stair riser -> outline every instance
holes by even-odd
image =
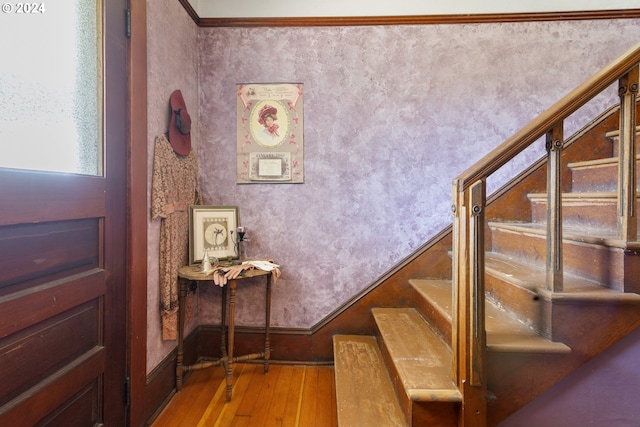
[[[611,165],[576,169],[572,171],[572,191],[579,192],[600,192],[615,191],[617,187],[617,164],[615,165]]]
[[[603,163],[599,162],[594,164],[585,163],[571,167],[572,185],[572,191],[577,192],[589,192],[614,191],[617,189],[618,171],[617,161],[619,150],[619,136],[610,136],[608,139],[612,149],[610,161]],[[636,153],[640,152],[640,133],[637,133],[635,139]],[[638,182],[640,185],[640,176],[638,176]]]
[[[392,383],[403,413],[410,427],[428,427],[434,425],[445,427],[453,427],[457,426],[457,415],[459,404],[447,402],[413,402],[406,393],[398,372],[379,329],[376,330],[377,338],[380,345],[382,355],[390,375]]]
[[[414,402],[411,424],[412,427],[458,427],[458,415],[460,404],[448,402]]]
[[[540,299],[537,293],[512,284],[500,277],[499,278],[489,273],[485,277],[485,287],[488,297],[499,305],[504,307],[516,315],[521,322],[535,330],[541,331],[540,334],[548,338],[548,330],[546,334],[542,330],[544,323],[544,313],[548,309],[544,306],[548,303],[541,298]]]
[[[412,410],[412,403],[406,393],[400,378],[400,375],[395,366],[379,329],[376,324],[376,337],[378,341],[384,362],[388,370],[394,390],[398,399],[402,412],[410,427],[411,426]]]
[[[617,205],[615,200],[611,199],[595,199],[573,200],[562,202],[562,210],[563,224],[570,225],[577,225],[589,228],[598,228],[605,230],[615,231],[617,227]],[[533,222],[540,223],[546,223],[547,209],[547,201],[535,198],[531,204]],[[637,209],[640,209],[640,203],[637,203]]]
[[[565,240],[563,246],[563,265],[565,274],[573,274],[602,284],[610,288],[622,291],[626,289],[631,292],[640,288],[640,278],[637,274],[639,257],[617,248],[610,248],[597,245]],[[546,265],[546,241],[542,236],[505,230],[498,227],[492,227],[491,235],[492,245],[492,250],[515,258],[543,269]]]
[[[531,291],[510,282],[501,275],[488,271],[486,275],[485,284],[488,299],[512,313],[524,324],[537,331],[542,336],[555,342],[562,342],[575,346],[581,343],[589,346],[590,342],[579,339],[574,343],[576,331],[583,324],[594,318],[607,322],[611,321],[610,311],[614,310],[616,312],[628,307],[638,307],[637,302],[598,298],[584,299],[555,299],[551,300],[547,297],[537,295],[536,291]],[[583,333],[588,333],[588,328]]]
[[[375,320],[377,339],[382,356],[390,377],[401,408],[410,426],[432,426],[435,421],[439,427],[457,426],[457,417],[461,396],[451,377],[452,358],[450,349],[440,336],[425,321],[416,309],[393,309],[375,308],[371,310]]]
[[[441,336],[442,336],[449,346],[451,345],[451,335],[452,327],[450,318],[445,316],[442,312],[435,307],[428,298],[423,297],[416,289],[410,286],[411,295],[415,305],[416,310],[432,325],[437,329]]]
[[[612,142],[613,146],[611,147],[613,148],[612,157],[618,157],[619,153],[620,144],[620,140],[619,136],[611,136],[609,137]],[[640,132],[637,131],[635,137],[635,149],[637,153],[640,152]],[[636,110],[636,115],[640,114],[639,112],[638,114],[638,107]],[[637,127],[636,130],[638,130]]]
[[[597,340],[600,346],[606,348],[633,330],[640,325],[640,310],[637,302],[593,302],[555,301],[553,305],[553,311],[548,313],[546,321],[548,330],[553,331],[552,339],[556,341],[562,341],[572,348],[573,353],[587,354],[593,351],[593,340]]]
[[[391,357],[379,330],[376,330],[377,338],[380,345],[382,355],[390,375],[392,383],[403,413],[410,427],[430,427],[434,426],[443,427],[457,427],[458,414],[460,404],[455,402],[442,402],[438,401],[428,402],[421,401],[416,402],[412,401],[407,395],[394,362]]]
[[[618,172],[618,167],[617,163],[613,163],[587,167],[581,167],[572,169],[572,192],[605,192],[617,190]],[[640,186],[640,175],[637,178],[637,186]]]
[[[488,412],[489,416],[487,426],[494,426],[533,399],[556,382],[571,370],[571,358],[564,355],[546,354],[494,353],[488,352],[487,369],[488,387],[496,397],[494,404],[490,404]],[[551,371],[555,375],[548,375]]]

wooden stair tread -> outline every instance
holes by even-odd
[[[495,253],[486,253],[485,257],[486,263],[486,272],[495,276],[500,276],[512,283],[523,288],[538,292],[541,296],[553,300],[606,301],[633,301],[640,302],[640,295],[632,293],[625,293],[602,286],[586,279],[573,276],[565,273],[563,280],[563,292],[553,292],[545,290],[546,276],[545,271],[531,266],[504,255]]]
[[[618,129],[604,133],[607,138],[614,138],[619,137],[620,133],[620,130]],[[640,125],[636,126],[636,131],[637,133],[640,132]]]
[[[338,425],[342,427],[381,426],[399,426],[406,427],[406,422],[393,388],[393,386],[375,337],[356,335],[334,335],[333,340],[334,347],[335,381]]]
[[[509,315],[504,311],[487,301],[485,308],[486,312],[486,320],[485,324],[487,336],[487,347],[488,351],[510,352],[543,353],[571,353],[571,348],[560,342],[553,342],[543,337],[520,322]]]
[[[568,163],[567,166],[571,169],[577,170],[580,169],[594,168],[608,166],[617,166],[618,162],[618,157],[609,157],[607,158],[597,159],[593,160],[572,162]],[[636,160],[640,160],[640,154],[636,155]]]
[[[585,230],[592,236],[599,236],[606,240],[613,240],[617,238],[618,198],[618,193],[611,188],[596,190],[597,185],[581,185],[572,192],[561,193],[561,202],[563,210],[562,215],[563,228],[576,235],[581,234]],[[548,202],[547,193],[531,193],[527,195],[531,208],[531,222],[537,224],[546,224],[548,212]],[[640,192],[636,192],[636,207],[640,209]]]
[[[615,231],[604,228],[593,228],[563,225],[563,239],[567,240],[603,246],[632,250],[640,250],[640,241],[628,242],[621,240],[616,236]],[[489,228],[508,230],[519,233],[537,236],[544,239],[546,235],[546,224],[542,223],[506,222],[488,222]]]
[[[485,323],[487,338],[487,351],[543,353],[567,353],[571,351],[569,347],[562,343],[550,341],[529,328],[510,315],[506,311],[499,308],[489,300],[486,300],[485,309]],[[445,298],[442,284],[443,280],[414,279],[409,282],[423,295],[428,295],[433,304],[441,304]],[[448,281],[449,294],[448,298],[450,306],[452,297],[452,282]],[[438,299],[432,299],[430,293],[433,288],[437,289]]]
[[[617,193],[609,191],[597,191],[589,192],[583,191],[585,192],[566,192],[562,194],[563,202],[573,203],[580,202],[585,205],[591,206],[601,204],[609,204],[617,202]],[[547,198],[547,193],[528,193],[527,196],[530,201],[535,202],[546,202]],[[636,191],[636,197],[640,199],[640,191]]]
[[[452,378],[452,353],[450,348],[438,334],[432,329],[414,308],[373,308],[372,312],[390,358],[394,364],[400,380],[409,398],[414,401],[446,401],[457,402],[461,401],[461,395]]]
[[[452,283],[450,280],[430,279],[410,279],[409,282],[423,298],[432,302],[432,306],[446,319],[450,322],[452,321]]]

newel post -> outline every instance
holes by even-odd
[[[562,292],[563,288],[563,263],[562,240],[563,235],[562,226],[562,201],[561,158],[564,141],[563,130],[563,122],[559,122],[552,129],[547,132],[546,139],[546,149],[548,154],[547,165],[547,217],[546,262],[546,289],[553,292]]]
[[[455,380],[463,396],[463,401],[459,418],[458,427],[485,427],[487,419],[486,402],[485,357],[486,351],[484,265],[485,241],[485,223],[484,214],[486,198],[486,184],[484,180],[478,181],[464,191],[460,186],[460,182],[456,179],[453,186],[453,285],[453,304],[454,310],[452,332],[453,368]]]
[[[638,66],[636,66],[619,80],[620,109],[619,140],[619,166],[618,189],[618,237],[625,242],[637,241],[636,190],[636,151],[635,147],[636,123],[636,99],[638,91]]]

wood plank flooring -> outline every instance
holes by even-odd
[[[234,383],[232,401],[226,403],[226,387],[222,367],[214,367],[192,372],[187,378],[181,391],[177,393],[149,427],[337,427],[337,416],[334,377],[334,370],[332,366],[286,365],[271,364],[268,373],[264,374],[262,364],[246,363],[235,363],[234,368]]]

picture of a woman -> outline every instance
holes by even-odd
[[[272,106],[267,104],[263,107],[259,113],[259,123],[263,125],[264,129],[263,133],[267,136],[274,138],[280,136],[278,133],[279,126],[276,122],[277,118],[277,109]]]
[[[288,122],[285,109],[275,101],[271,101],[259,104],[254,107],[253,119],[251,123],[252,133],[255,139],[260,145],[271,148],[280,145],[284,140],[286,136],[288,126]],[[284,115],[284,122],[279,121],[279,116]]]

